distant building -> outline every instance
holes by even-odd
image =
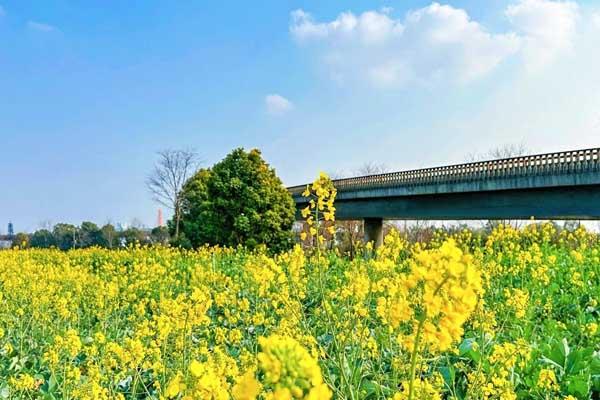
[[[0,240],[0,250],[3,249],[7,249],[11,248],[12,245],[12,241],[10,240]]]
[[[10,237],[14,236],[14,228],[12,222],[9,222],[8,225],[8,236]]]

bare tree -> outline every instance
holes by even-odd
[[[363,165],[354,171],[355,175],[359,176],[363,176],[381,174],[389,172],[389,169],[387,165],[383,163],[378,163],[370,161],[363,164]]]
[[[181,214],[181,191],[184,185],[191,175],[195,172],[199,160],[196,152],[192,150],[173,150],[169,149],[158,152],[158,160],[152,172],[147,179],[146,184],[155,201],[164,206],[172,210],[174,214],[175,230],[174,238],[178,239]]]
[[[146,227],[142,220],[136,217],[134,217],[129,224],[129,227],[132,228],[142,230],[146,229]]]
[[[473,162],[491,160],[502,159],[523,156],[531,153],[531,150],[525,146],[523,142],[516,144],[506,144],[493,148],[486,152],[478,154],[474,153],[467,155],[466,160],[468,162]],[[520,227],[520,221],[516,220],[490,220],[488,221],[482,221],[483,225],[490,230],[500,224],[506,225],[510,225],[516,228]]]
[[[43,220],[38,224],[38,228],[40,229],[44,229],[50,231],[52,231],[54,225],[50,219],[45,219],[47,220]]]
[[[515,144],[506,144],[493,148],[486,152],[482,153],[471,153],[466,156],[466,162],[473,162],[491,160],[502,159],[521,156],[526,155],[531,153],[530,149],[522,142]]]
[[[347,252],[351,259],[354,257],[358,243],[363,240],[364,234],[364,230],[363,221],[346,220],[336,222],[341,234],[337,237],[341,239],[339,245],[343,251]],[[380,174],[389,172],[388,168],[385,164],[373,162],[366,162],[361,166],[353,171],[352,176],[362,176]],[[331,174],[337,178],[343,176],[343,174]]]

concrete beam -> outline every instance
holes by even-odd
[[[373,242],[376,249],[383,244],[383,219],[379,218],[364,218],[364,236],[365,242]]]
[[[368,200],[398,197],[406,197],[428,195],[462,194],[480,192],[519,191],[529,191],[538,189],[559,190],[563,188],[568,190],[573,187],[586,186],[600,186],[600,170],[583,172],[545,175],[534,175],[507,177],[489,178],[482,180],[477,179],[473,180],[446,181],[431,183],[418,183],[394,186],[385,186],[338,191],[336,201]],[[296,203],[305,203],[306,199],[298,194],[293,196]]]
[[[456,193],[443,193],[426,195],[379,197],[360,199],[336,199],[336,219],[341,220],[384,219],[454,220],[507,219],[557,219],[593,220],[600,219],[600,185],[584,185],[567,187],[551,187],[535,189],[508,190]],[[298,210],[297,218],[300,218],[301,204],[297,204]]]

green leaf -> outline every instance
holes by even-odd
[[[370,380],[364,380],[361,384],[361,394],[366,398],[381,392],[380,385]]]
[[[567,374],[577,374],[582,371],[588,368],[591,361],[590,358],[593,353],[593,349],[583,349],[581,350],[572,351],[568,356],[566,361],[565,370]]]
[[[46,378],[40,389],[41,391],[45,393],[50,394],[55,391],[58,385],[57,384],[56,378],[52,374],[47,380]]]
[[[472,338],[467,338],[460,344],[459,349],[459,354],[461,357],[465,357],[469,358],[477,363],[481,360],[481,355],[478,349],[479,348],[476,339]]]
[[[568,393],[577,397],[578,398],[587,398],[590,390],[590,385],[589,376],[577,376],[569,379],[567,386]]]
[[[449,366],[440,367],[439,372],[442,376],[444,380],[447,387],[451,388],[454,386],[454,382],[456,374],[455,369],[454,367],[449,365]]]
[[[548,354],[544,355],[543,359],[547,362],[549,361],[557,367],[563,370],[565,369],[567,356],[570,354],[570,348],[566,338],[563,338],[561,342],[556,341],[552,346]]]
[[[600,356],[596,356],[598,355],[594,356],[593,356],[590,363],[590,371],[592,375],[595,375],[600,376]]]

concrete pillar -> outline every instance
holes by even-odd
[[[364,218],[364,236],[365,242],[373,242],[375,248],[377,248],[383,244],[383,219],[379,218]]]

